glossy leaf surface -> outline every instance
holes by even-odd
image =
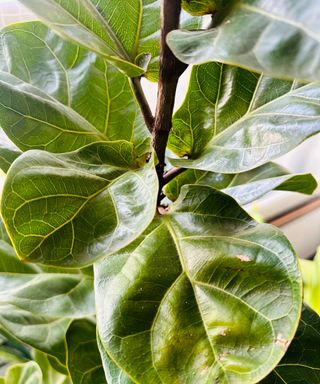
[[[259,225],[229,196],[205,186],[189,186],[183,188],[180,198],[165,215],[156,218],[151,230],[136,242],[136,249],[115,254],[97,263],[95,267],[95,283],[98,331],[104,351],[133,382],[147,384],[182,382],[191,384],[214,383],[218,380],[220,384],[246,382],[256,382],[264,377],[277,363],[284,354],[288,344],[293,337],[298,323],[301,301],[301,282],[294,253],[285,237],[274,227],[267,225]]]
[[[308,194],[312,194],[317,186],[317,182],[311,174],[302,174],[292,175],[286,169],[275,163],[268,163],[250,171],[238,174],[223,174],[189,169],[179,175],[165,186],[165,194],[171,201],[175,201],[178,197],[182,186],[188,184],[207,185],[223,191],[237,200],[240,205],[247,204],[259,198],[272,190],[283,190]]]
[[[284,81],[258,75],[245,70],[216,63],[211,63],[194,68],[187,97],[181,108],[174,117],[173,128],[169,144],[170,149],[179,156],[186,156],[190,159],[171,159],[172,164],[181,167],[199,169],[224,173],[232,173],[243,172],[259,166],[288,152],[309,137],[319,132],[320,100],[320,86],[316,83],[311,83],[304,86],[295,82]]]
[[[44,0],[40,8],[37,0],[18,0],[28,7],[46,23],[64,37],[98,54],[117,66],[131,77],[137,77],[144,74],[152,80],[158,79],[158,65],[160,30],[160,0],[80,0],[69,2],[61,0]],[[193,21],[190,16],[185,16],[183,26],[198,26],[199,21]]]
[[[4,187],[4,196],[2,200],[2,215],[18,255],[21,259],[51,265],[74,267],[90,265],[99,257],[118,250],[131,242],[140,235],[152,220],[155,211],[158,187],[158,183],[152,159],[142,167],[138,165],[132,144],[124,141],[92,144],[72,153],[64,154],[52,154],[42,151],[28,151],[17,160],[9,172]]]
[[[96,331],[96,325],[86,320],[79,320],[73,322],[70,327],[66,336],[66,339],[68,351],[67,359],[68,367],[73,383],[90,384],[107,384],[97,344]]]
[[[35,149],[42,149],[52,152],[68,152],[95,141],[110,141],[122,139],[133,142],[136,146],[139,153],[143,154],[149,150],[149,135],[128,78],[114,67],[92,53],[64,40],[55,33],[39,22],[29,22],[6,27],[1,32],[0,57],[0,124],[11,140],[22,150]]]
[[[276,0],[265,1],[261,0],[243,0],[234,2],[234,7],[230,13],[218,27],[210,30],[189,32],[185,31],[175,31],[170,34],[168,39],[170,47],[179,59],[190,64],[199,64],[211,61],[223,62],[243,67],[275,77],[286,78],[296,78],[309,81],[320,80],[320,29],[318,21],[320,16],[320,8],[317,0],[284,0],[280,2]]]
[[[261,384],[308,384],[320,382],[320,317],[307,306],[303,310],[298,330],[295,337],[286,354],[274,371],[274,372],[261,382]]]

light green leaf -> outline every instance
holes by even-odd
[[[298,330],[293,341],[284,357],[274,371],[265,379],[260,384],[308,384],[320,382],[320,317],[307,306],[303,310]]]
[[[44,0],[40,8],[37,0],[18,0],[29,8],[54,30],[64,37],[96,53],[115,65],[131,77],[137,77],[144,74],[152,80],[156,80],[158,76],[158,67],[160,32],[160,0],[78,0],[71,2],[60,0]],[[184,27],[199,27],[199,21],[195,21],[189,16],[185,16]]]
[[[107,383],[104,372],[97,344],[96,331],[96,325],[86,320],[79,320],[72,323],[67,333],[66,338],[68,352],[67,356],[68,368],[71,377],[74,384],[105,384]]]
[[[210,30],[189,32],[185,31],[173,31],[168,38],[169,45],[179,59],[190,64],[199,64],[211,61],[216,61],[240,66],[275,77],[286,78],[296,78],[308,81],[320,80],[320,29],[318,21],[320,17],[320,10],[318,0],[284,0],[280,2],[276,0],[265,1],[261,0],[243,0],[235,2],[232,10],[218,27]]]
[[[302,86],[296,82],[283,81],[261,76],[245,70],[216,63],[210,63],[193,69],[190,86],[185,102],[175,116],[169,145],[170,149],[179,156],[187,156],[189,159],[170,159],[173,165],[181,167],[198,169],[221,173],[235,173],[242,172],[255,168],[288,152],[309,137],[320,131],[320,87],[318,83],[312,83]]]
[[[320,315],[320,248],[319,248],[315,257],[314,260],[307,260],[301,259],[300,262],[304,286],[304,299],[307,304],[315,311]]]
[[[92,279],[87,277],[67,274],[30,274],[0,273],[0,324],[8,332],[18,340],[56,357],[61,361],[65,362],[65,335],[72,319],[81,318],[95,314]]]
[[[72,153],[62,154],[51,154],[44,151],[28,151],[19,158],[9,172],[4,186],[2,202],[2,216],[17,253],[21,259],[50,265],[73,267],[87,266],[102,256],[118,250],[131,242],[142,233],[152,220],[155,212],[158,187],[158,182],[152,159],[142,167],[138,166],[132,144],[124,141],[92,144]]]
[[[223,191],[237,200],[240,205],[247,204],[261,197],[272,190],[280,190],[312,194],[317,186],[317,182],[311,174],[290,174],[286,169],[275,163],[267,163],[253,170],[238,174],[223,174],[189,169],[179,175],[165,186],[164,190],[166,195],[170,200],[175,201],[178,197],[182,186],[188,184],[207,185]]]
[[[87,144],[98,141],[110,141],[122,139],[133,142],[136,146],[138,153],[143,154],[149,150],[150,138],[129,80],[114,67],[92,53],[64,40],[55,33],[39,22],[29,22],[6,27],[1,32],[0,57],[0,123],[5,132],[16,145],[23,150],[34,149],[42,149],[52,152],[65,152],[77,149]]]
[[[42,384],[65,384],[72,383],[68,381],[68,377],[62,375],[53,369],[48,359],[48,356],[40,351],[34,350],[34,360],[36,361],[40,368],[42,372],[43,378]]]
[[[256,382],[264,377],[279,361],[284,354],[288,343],[293,339],[299,320],[301,301],[301,283],[296,258],[289,243],[279,230],[269,225],[259,225],[229,196],[206,186],[185,186],[178,201],[174,203],[166,214],[155,219],[152,232],[146,235],[134,251],[115,254],[95,264],[95,284],[98,330],[102,346],[113,361],[135,383],[149,384],[181,382],[193,384],[214,383],[219,380],[219,384]]]
[[[42,373],[40,368],[37,363],[31,361],[24,364],[19,364],[9,367],[6,373],[5,380],[5,384],[43,384],[42,377]]]

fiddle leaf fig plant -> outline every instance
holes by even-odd
[[[223,0],[75,0],[19,0],[42,20],[9,25],[0,31],[0,167],[6,175],[1,200],[0,253],[0,312],[1,358],[11,364],[0,383],[75,384],[208,384],[302,383],[306,374],[310,384],[317,383],[320,357],[316,346],[320,330],[318,315],[302,305],[302,280],[296,253],[282,232],[271,225],[258,223],[248,213],[245,206],[273,189],[312,194],[318,184],[310,173],[292,174],[274,161],[320,130],[319,22],[320,8],[315,1],[293,1]],[[190,70],[190,82],[181,106],[174,110],[178,80],[190,64],[195,64]],[[154,114],[144,93],[142,78],[158,82],[157,106]]]

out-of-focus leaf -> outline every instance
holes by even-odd
[[[315,311],[320,315],[320,248],[316,255],[314,260],[307,260],[301,259],[300,262],[304,286],[304,299],[307,304]]]

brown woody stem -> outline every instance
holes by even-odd
[[[164,174],[163,179],[163,185],[165,185],[167,184],[176,177],[185,171],[187,170],[184,168],[173,168]]]
[[[143,90],[141,84],[140,78],[133,78],[132,81],[133,86],[137,100],[140,106],[146,124],[148,128],[151,133],[153,132],[154,121],[154,117],[152,113],[148,102],[146,98]]]
[[[186,68],[186,65],[180,62],[172,53],[166,42],[167,34],[171,31],[179,28],[180,15],[181,11],[181,0],[161,0],[161,38],[160,61],[160,70],[155,121],[153,129],[153,145],[158,158],[157,172],[159,180],[160,187],[159,191],[158,204],[160,204],[164,182],[165,154],[169,133],[172,126],[172,118],[174,106],[177,84],[179,78]]]

